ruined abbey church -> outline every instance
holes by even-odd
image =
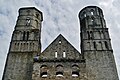
[[[80,35],[81,43],[79,44],[81,47],[81,53],[74,48],[67,40],[64,36],[60,34],[42,53],[41,50],[41,35],[43,16],[42,12],[34,7],[29,7],[21,8],[19,9],[19,13],[14,30],[12,36],[10,44],[10,47],[7,56],[6,63],[4,71],[2,80],[119,80],[118,77],[116,66],[113,54],[113,50],[111,44],[111,40],[109,35],[108,28],[107,28],[102,10],[99,7],[95,6],[87,6],[80,11],[78,15],[80,23]]]

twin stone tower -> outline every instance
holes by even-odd
[[[113,54],[113,50],[111,44],[111,40],[109,35],[108,28],[107,28],[102,10],[99,7],[95,6],[87,6],[81,10],[78,16],[80,21],[80,33],[81,45],[80,43],[81,49],[81,53],[74,48],[61,34],[42,52],[41,51],[41,32],[43,17],[42,12],[37,9],[34,7],[30,7],[20,8],[19,11],[19,15],[13,32],[7,57],[4,71],[2,80],[119,80],[118,77],[116,66]]]

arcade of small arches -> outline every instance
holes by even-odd
[[[41,73],[40,71],[40,77],[45,78],[49,77],[49,71],[48,73],[49,67],[48,66],[43,64],[44,65],[41,65],[40,69]],[[73,64],[71,67],[71,76],[74,77],[79,77],[80,75],[80,70],[78,69],[80,69],[78,65],[77,64]],[[55,76],[58,77],[64,77],[64,66],[60,64],[56,65],[55,69],[56,67],[56,71]]]

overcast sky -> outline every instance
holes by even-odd
[[[110,36],[112,40],[111,40],[114,52],[114,54],[118,71],[120,77],[120,40],[120,17],[120,0],[0,0],[0,41],[0,78],[2,77],[7,53],[8,53],[9,46],[12,34],[13,31],[15,26],[18,14],[18,9],[22,7],[29,7],[33,6],[43,12],[43,16],[42,33],[42,51],[61,33],[76,49],[80,51],[80,47],[79,49],[80,44],[77,43],[80,43],[80,36],[79,38],[80,28],[79,24],[78,15],[79,11],[86,6],[91,5],[100,7],[103,10],[107,26],[109,29]]]

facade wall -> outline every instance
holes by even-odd
[[[42,62],[36,63],[38,62],[34,63],[34,65],[32,79],[35,80],[65,80],[63,79],[68,80],[87,80],[86,77],[85,63],[75,62],[70,62],[64,61],[66,62]],[[75,72],[73,71],[78,71],[79,75],[78,77],[72,76],[72,72]],[[47,72],[47,77],[42,77],[42,72]],[[45,70],[40,67],[43,65],[47,65],[47,69],[46,67],[47,70]],[[56,72],[57,73],[58,72],[62,72],[63,74],[63,76],[57,76]],[[62,65],[62,68],[57,68],[58,65]],[[78,65],[78,67],[74,68],[73,65]]]

